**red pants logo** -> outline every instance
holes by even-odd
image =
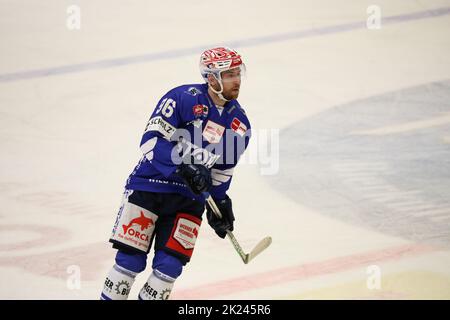
[[[153,225],[154,223],[152,219],[145,216],[143,212],[141,211],[140,213],[140,217],[132,219],[127,225],[122,225],[125,234],[138,238],[144,241],[148,241],[148,236],[144,233],[134,230],[134,229],[130,227],[135,224],[141,227],[141,231],[143,231]]]

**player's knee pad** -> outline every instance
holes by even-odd
[[[147,261],[147,254],[143,253],[139,253],[127,252],[120,250],[117,251],[116,258],[115,257],[116,264],[125,269],[135,273],[139,273],[145,270]]]
[[[127,299],[132,286],[135,280],[136,273],[128,270],[116,264],[115,264],[108,274],[105,281],[103,289],[101,295],[101,300],[125,300]]]
[[[156,269],[155,268],[144,285],[139,294],[139,300],[166,300],[168,299],[176,279],[164,274]]]
[[[175,280],[182,273],[183,265],[182,261],[178,258],[170,254],[163,250],[157,250],[153,259],[152,266],[153,270],[157,270],[163,274],[167,275]]]
[[[182,272],[183,265],[180,259],[170,254],[163,250],[157,250],[152,263],[153,271],[148,280],[139,293],[139,299],[144,300],[164,300],[168,299],[176,279]]]

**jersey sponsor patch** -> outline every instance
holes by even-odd
[[[176,251],[190,258],[192,254],[198,235],[201,223],[201,219],[186,213],[178,213],[175,222],[171,235],[167,242],[166,247]]]
[[[200,104],[193,106],[193,110],[194,116],[198,117],[202,116],[206,116],[208,113],[208,106]]]
[[[186,91],[185,92],[193,96],[195,96],[199,94],[202,94],[201,90],[198,89],[194,87],[191,87]]]
[[[168,140],[171,138],[176,129],[176,128],[166,121],[160,116],[156,116],[158,117],[151,118],[149,121],[145,130],[145,132],[152,131],[156,131],[160,133]]]
[[[142,251],[146,253],[150,245],[151,237],[155,227],[155,223],[158,218],[158,216],[150,211],[129,202],[127,198],[119,211],[118,217],[111,236],[111,240],[122,243]]]
[[[242,137],[244,136],[247,130],[247,129],[246,125],[237,118],[234,118],[232,121],[231,125],[231,129]]]
[[[205,126],[203,132],[203,137],[210,143],[218,143],[220,140],[226,128],[210,120],[209,119]]]

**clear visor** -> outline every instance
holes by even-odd
[[[225,83],[229,82],[233,82],[237,80],[241,80],[241,79],[246,77],[246,69],[245,64],[242,64],[234,68],[220,72],[221,81]]]

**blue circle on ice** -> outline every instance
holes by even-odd
[[[267,177],[273,186],[296,201],[330,217],[385,233],[421,243],[449,246],[450,242],[450,81],[433,83],[381,95],[335,107],[308,118],[280,131],[280,161],[278,174]]]

